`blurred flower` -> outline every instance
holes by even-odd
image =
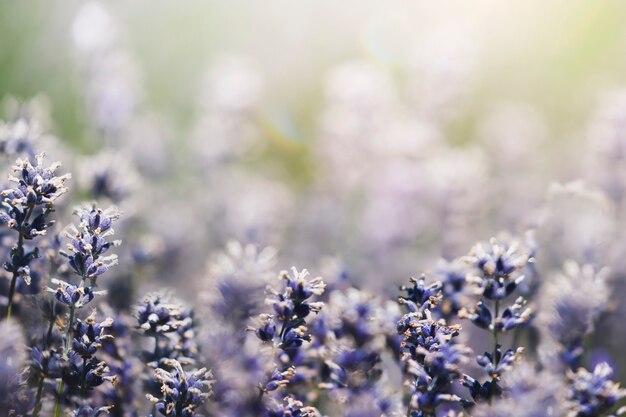
[[[619,384],[609,379],[613,372],[610,366],[606,363],[599,363],[591,373],[583,368],[578,369],[575,373],[570,371],[567,375],[571,381],[571,386],[567,398],[568,416],[577,417],[591,417],[600,415],[612,409],[617,403],[621,399],[626,396],[626,390],[620,389]],[[618,415],[626,413],[626,409],[623,407],[613,415]]]
[[[551,352],[556,351],[559,355],[559,359],[571,369],[575,369],[579,366],[583,349],[584,338],[593,332],[596,323],[602,312],[606,311],[610,294],[606,281],[609,272],[606,268],[596,272],[593,266],[589,265],[581,266],[575,262],[570,260],[563,265],[562,271],[552,274],[542,288],[541,301],[544,307],[540,312],[538,320],[541,325],[543,339],[542,346],[544,354],[549,356]],[[549,365],[559,367],[552,359],[546,359]]]

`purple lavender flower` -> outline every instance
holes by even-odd
[[[0,193],[5,211],[0,211],[0,223],[5,225],[19,233],[17,241],[10,251],[9,259],[3,265],[4,269],[12,274],[8,298],[7,317],[11,316],[14,292],[19,278],[28,285],[31,280],[31,270],[29,265],[33,259],[40,255],[37,246],[26,249],[25,240],[31,240],[38,236],[45,235],[46,231],[54,222],[49,219],[49,215],[54,211],[54,201],[69,190],[63,185],[70,175],[55,176],[60,163],[54,163],[48,167],[43,166],[44,153],[36,156],[34,165],[27,159],[18,159],[13,168],[16,175],[9,175],[9,180],[16,183],[15,187],[6,189]]]
[[[196,408],[203,404],[210,395],[210,388],[212,384],[211,373],[204,368],[190,372],[185,372],[179,362],[173,359],[166,362],[173,370],[169,372],[160,368],[155,369],[155,378],[161,385],[161,390],[163,395],[160,399],[148,394],[147,398],[154,403],[157,411],[164,416],[181,417],[192,417],[196,416]]]
[[[47,291],[54,293],[55,298],[60,302],[68,306],[80,309],[93,300],[96,295],[101,295],[106,293],[106,291],[93,291],[91,287],[87,287],[74,285],[68,283],[57,279],[52,279],[51,283],[56,284],[57,288],[55,289],[47,287]]]
[[[111,412],[112,406],[94,408],[88,405],[83,405],[70,412],[70,417],[97,417],[104,413],[108,414]]]
[[[499,242],[495,239],[491,239],[486,249],[481,243],[473,247],[469,255],[464,258],[466,262],[474,266],[478,271],[480,275],[472,275],[467,279],[471,282],[476,284],[480,290],[480,295],[490,300],[501,300],[513,293],[524,278],[520,273],[526,265],[528,261],[528,256],[519,252],[519,245],[515,242],[511,244],[507,244]]]
[[[425,277],[423,274],[419,279],[411,278],[412,287],[401,286],[400,290],[406,292],[408,295],[399,297],[399,303],[407,306],[410,312],[423,312],[424,309],[433,307],[438,304],[442,297],[441,293],[442,283],[437,281],[427,286],[425,283]]]
[[[321,417],[321,415],[315,407],[304,406],[302,402],[290,397],[286,397],[282,404],[278,404],[268,410],[263,415],[263,417]]]
[[[112,223],[119,218],[120,214],[115,208],[104,210],[92,206],[91,208],[84,207],[76,210],[75,214],[79,217],[80,221],[78,228],[74,227],[65,234],[71,242],[68,246],[69,254],[63,254],[69,258],[69,263],[74,272],[84,281],[89,279],[92,286],[95,286],[97,277],[103,274],[112,266],[117,264],[117,255],[103,256],[111,247],[119,245],[119,241],[109,241],[105,239],[113,234]]]
[[[147,295],[137,308],[136,315],[140,331],[150,336],[158,336],[177,331],[183,323],[181,321],[182,308],[177,304],[169,302],[167,296],[159,293],[153,293]]]
[[[545,370],[537,371],[531,363],[522,362],[506,375],[503,382],[506,392],[506,397],[494,401],[490,404],[484,403],[475,407],[472,411],[473,417],[534,417],[559,416],[564,415],[562,407],[565,392],[562,380],[559,376]]]
[[[626,396],[626,390],[620,388],[619,384],[609,379],[613,372],[612,368],[606,363],[599,363],[591,373],[584,368],[580,368],[575,372],[569,371],[568,376],[570,383],[569,392],[567,396],[568,415],[576,417],[593,417],[601,415],[610,410],[616,405],[618,401]],[[626,413],[626,407],[623,407],[613,415],[618,415]]]
[[[112,340],[114,337],[109,334],[104,334],[105,330],[111,327],[113,323],[112,319],[108,318],[98,324],[95,318],[95,312],[94,312],[83,321],[77,320],[72,334],[73,338],[72,343],[72,349],[75,353],[84,358],[90,358],[101,348],[103,343],[108,340]]]
[[[544,285],[540,300],[544,306],[540,313],[538,320],[542,330],[542,343],[540,352],[545,356],[558,355],[558,358],[545,358],[544,362],[554,368],[559,368],[561,363],[573,370],[581,365],[585,337],[592,333],[599,317],[607,308],[609,297],[609,289],[606,283],[608,269],[597,271],[590,265],[579,266],[575,261],[568,261],[563,266],[562,271],[549,276],[548,282]]]

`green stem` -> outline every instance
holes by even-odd
[[[62,396],[64,385],[64,381],[61,379],[58,390],[58,395],[55,404],[54,413],[54,417],[59,417],[60,413],[61,406]]]

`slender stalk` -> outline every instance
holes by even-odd
[[[67,355],[70,349],[71,345],[72,330],[75,311],[75,306],[70,304],[69,309],[70,312],[68,326],[66,334],[65,350],[64,354]]]
[[[493,332],[492,332],[494,343],[493,353],[493,357],[494,365],[497,366],[499,362],[499,359],[497,355],[498,351],[498,342],[499,332],[496,323],[498,319],[499,313],[499,300],[495,299],[494,313],[495,311],[493,322]]]
[[[24,253],[24,225],[27,224],[34,208],[34,205],[28,208],[26,212],[25,216],[18,229],[18,243],[14,249],[17,253],[19,258],[23,257]],[[13,268],[14,270],[12,276],[8,298],[7,319],[10,319],[12,314],[13,299],[16,287],[18,275],[17,269],[15,264]]]
[[[55,405],[54,412],[54,417],[59,417],[60,413],[61,404],[62,396],[64,385],[64,381],[61,379],[58,390],[58,394]]]
[[[35,406],[33,412],[33,417],[38,417],[40,411],[42,407],[41,399],[42,399],[43,390],[45,379],[46,374],[47,376],[49,362],[45,362],[38,384],[37,394],[36,395]],[[46,338],[46,343],[44,348],[48,349],[51,340],[54,321],[50,320]]]
[[[66,338],[64,354],[65,357],[69,357],[68,353],[70,349],[73,323],[75,310],[75,306],[70,304],[69,309],[70,312],[68,326],[66,334]],[[60,412],[61,404],[63,399],[63,395],[64,381],[61,379],[59,386],[57,399],[55,404],[54,417],[58,417]]]

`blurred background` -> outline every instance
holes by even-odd
[[[622,207],[626,189],[626,89],[626,4],[618,1],[495,2],[398,2],[383,5],[375,1],[268,1],[153,1],[0,2],[0,88],[4,119],[38,119],[36,127],[17,129],[16,135],[46,135],[38,148],[61,160],[74,175],[75,192],[83,199],[110,200],[124,211],[131,258],[163,264],[146,275],[145,286],[157,286],[175,276],[203,276],[207,260],[231,239],[279,248],[281,264],[306,266],[325,275],[350,276],[356,282],[395,293],[395,284],[434,268],[440,258],[451,260],[466,253],[473,243],[505,232],[522,240],[536,251],[539,268],[546,274],[570,258],[599,266],[611,265],[620,279]]]

